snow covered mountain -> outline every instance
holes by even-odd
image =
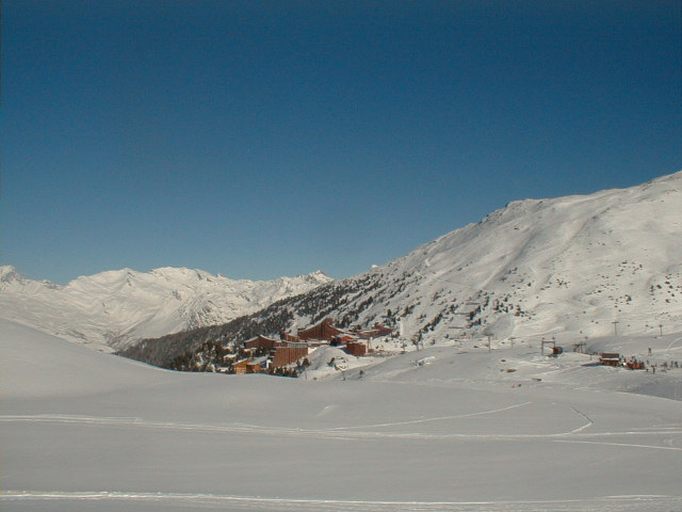
[[[204,330],[173,338],[176,348],[149,343],[126,355],[160,364],[181,349],[190,350],[215,337],[244,338],[256,333],[273,334],[279,329],[301,327],[330,315],[342,326],[366,326],[378,321],[402,328],[405,338],[421,337],[423,341],[491,336],[495,339],[556,337],[559,342],[572,343],[610,334],[655,334],[682,331],[682,171],[632,188],[601,191],[590,195],[513,202],[475,224],[468,225],[420,247],[404,257],[353,278],[330,283],[301,296],[274,304],[262,311],[219,328]]]
[[[0,317],[22,323],[75,342],[91,344],[98,348],[109,347],[119,349],[140,338],[156,336],[207,325],[224,323],[234,318],[259,310],[278,300],[308,291],[332,280],[321,272],[295,277],[284,277],[269,281],[234,280],[199,270],[168,267],[142,272],[126,269],[104,272],[89,276],[80,277],[63,286],[46,281],[39,281],[23,278],[12,266],[0,266]]]
[[[407,334],[421,333],[428,336],[491,335],[496,338],[561,335],[571,337],[602,336],[617,331],[628,334],[657,333],[661,325],[669,332],[682,330],[682,171],[629,189],[601,191],[590,195],[513,202],[489,215],[480,222],[452,232],[377,270],[370,278],[379,285],[364,300],[372,300],[358,315],[360,321],[388,315],[402,317]]]
[[[642,186],[579,197],[515,202],[481,220],[421,247],[405,257],[352,279],[328,283],[222,325],[204,327],[129,346],[126,352],[161,365],[174,352],[200,349],[202,341],[272,333],[333,315],[339,324],[402,323],[405,337],[423,336],[426,347],[387,358],[377,356],[371,365],[328,374],[330,357],[344,353],[331,346],[312,352],[308,379],[275,379],[264,376],[168,372],[72,344],[11,321],[0,319],[0,388],[4,481],[0,501],[1,510],[159,510],[398,511],[570,511],[652,512],[681,510],[682,392],[682,306],[680,268],[682,250],[682,172]],[[81,291],[81,306],[85,311],[93,278],[112,293],[118,288],[137,290],[133,298],[152,293],[155,273],[114,272],[75,281],[64,287],[26,280],[4,267],[0,279],[3,297],[11,287],[24,287],[24,296],[72,287]],[[588,352],[614,351],[658,364],[658,373],[597,365],[591,355],[567,351],[557,357],[542,356],[535,336],[556,336],[558,342],[580,340],[584,334]],[[180,269],[189,284],[207,281]],[[124,300],[107,305],[132,313]],[[296,467],[297,482],[280,476]],[[491,351],[477,338],[493,336]]]

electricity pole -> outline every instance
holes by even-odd
[[[612,321],[614,322],[610,322],[614,325],[614,336],[617,336],[617,324],[620,322],[618,321]]]

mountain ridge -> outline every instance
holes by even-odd
[[[294,277],[282,277],[267,281],[236,280],[214,275],[202,270],[179,267],[161,267],[144,273],[128,268],[105,271],[89,276],[80,276],[63,285],[44,280],[35,280],[24,277],[11,265],[0,266],[0,310],[3,317],[76,342],[90,344],[100,349],[120,349],[141,338],[160,335],[214,323],[221,323],[262,308],[277,300],[304,292],[332,280],[320,271]]]
[[[145,340],[138,348],[132,347],[125,355],[163,365],[179,354],[173,343],[187,351],[198,350],[201,344],[216,339],[243,339],[255,334],[273,335],[284,329],[300,328],[331,315],[340,326],[367,326],[378,321],[397,327],[401,322],[406,338],[430,341],[446,338],[494,337],[499,339],[557,337],[560,342],[573,343],[613,333],[614,329],[631,334],[654,334],[663,328],[667,332],[682,331],[682,171],[632,187],[599,191],[592,194],[516,201],[487,215],[480,221],[457,229],[419,247],[404,256],[358,276],[330,283],[300,296],[280,301],[261,311],[223,325],[158,340]],[[146,360],[145,352],[155,355]]]

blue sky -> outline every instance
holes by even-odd
[[[682,1],[631,2],[463,1],[418,2],[208,1],[4,1],[2,15],[2,190],[0,202],[0,259],[28,276],[64,282],[76,276],[128,266],[140,270],[169,265],[199,268],[233,277],[260,278],[306,273],[319,268],[335,277],[346,277],[405,254],[422,243],[474,221],[511,200],[590,192],[604,188],[629,186],[682,169]]]

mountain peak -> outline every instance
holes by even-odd
[[[0,265],[0,283],[8,283],[22,279],[22,277],[16,270],[14,266],[8,265]]]
[[[330,282],[334,280],[334,279],[324,272],[318,269],[308,274],[300,276],[306,278],[324,283]]]
[[[140,338],[156,336],[207,325],[219,324],[263,308],[275,301],[306,292],[330,280],[320,274],[295,278],[283,278],[267,281],[234,280],[216,276],[202,270],[179,267],[163,267],[146,272],[139,272],[129,268],[105,271],[89,276],[81,276],[62,287],[46,282],[21,278],[14,268],[8,265],[0,267],[0,284],[4,292],[0,295],[0,317],[16,320],[42,330],[74,341],[120,348]]]

